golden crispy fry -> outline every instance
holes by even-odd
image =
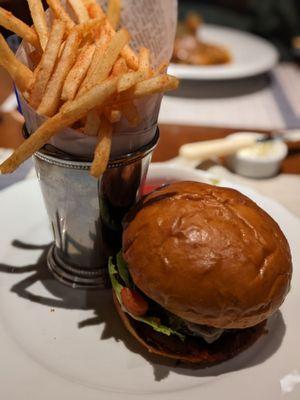
[[[154,73],[154,75],[159,75],[165,73],[168,67],[169,63],[167,61],[163,61],[158,67]]]
[[[85,124],[83,133],[88,136],[97,136],[100,126],[100,121],[99,113],[94,109],[95,110],[91,110],[87,115]]]
[[[68,0],[68,1],[72,8],[77,18],[79,23],[83,23],[88,21],[89,19],[89,15],[87,10],[82,0]]]
[[[122,112],[121,111],[116,109],[112,109],[108,107],[105,107],[104,110],[104,114],[107,119],[112,123],[116,123],[120,121],[122,116]]]
[[[128,72],[128,68],[126,62],[124,58],[120,57],[115,63],[112,70],[112,75],[115,76],[116,76],[127,73]]]
[[[134,70],[138,70],[139,65],[138,58],[134,51],[131,49],[129,45],[127,45],[122,49],[121,53],[122,55],[125,59],[129,67]],[[105,14],[102,9],[100,5],[94,1],[89,1],[87,0],[88,5],[87,5],[89,12],[91,18],[100,17],[104,15],[105,17]],[[111,25],[107,18],[104,24],[105,29],[112,34],[116,33],[114,29]]]
[[[121,76],[118,83],[118,92],[122,92],[127,90],[134,86],[139,82],[140,82],[145,79],[145,73],[142,71],[135,71],[133,72],[129,72]]]
[[[94,85],[103,81],[108,77],[113,66],[119,56],[120,52],[128,42],[130,38],[128,31],[124,29],[121,29],[114,35],[104,53],[102,58],[96,59],[98,57],[97,50],[95,51],[92,64],[85,80],[81,88],[80,87],[79,96]]]
[[[98,65],[101,61],[111,38],[105,34],[102,34],[99,42],[97,42],[96,48],[86,76],[80,87],[80,89],[78,93],[78,95],[80,95],[90,87],[89,83],[96,72]]]
[[[126,45],[122,51],[121,54],[126,60],[128,66],[134,70],[137,70],[138,68],[138,59],[136,55],[129,45]]]
[[[131,102],[133,101],[122,104],[121,109],[122,113],[126,119],[127,119],[131,126],[137,126],[140,122],[140,117],[137,109],[133,102]]]
[[[39,37],[40,43],[43,50],[45,50],[47,44],[48,38],[48,29],[45,15],[43,7],[41,0],[27,0],[32,18],[35,29]]]
[[[99,178],[105,171],[107,167],[109,160],[111,148],[112,136],[112,125],[107,119],[103,117],[101,121],[101,124],[99,132],[99,142],[96,148],[94,155],[94,159],[90,171],[90,175],[96,177],[94,178]]]
[[[97,106],[101,106],[106,100],[116,92],[117,86],[117,78],[113,79],[109,79],[102,83],[94,87],[78,99],[74,100],[65,106],[63,111],[61,111],[53,117],[47,120],[24,142],[21,145],[8,159],[1,164],[0,171],[3,174],[11,173],[21,164],[33,154],[44,146],[50,139],[56,133],[65,128],[71,125],[82,118],[91,110]]]
[[[143,72],[145,79],[149,77],[150,75],[151,66],[150,65],[150,50],[147,48],[143,47],[140,49],[139,56],[139,71],[142,72]]]
[[[41,101],[45,91],[47,85],[55,66],[56,62],[62,43],[65,31],[65,23],[60,20],[55,20],[53,23],[46,49],[43,55],[40,63],[38,67],[38,72],[29,98],[29,102],[33,108],[37,108]]]
[[[45,115],[51,117],[56,113],[58,108],[65,79],[70,71],[75,62],[77,55],[78,48],[80,44],[81,38],[78,32],[75,27],[70,34],[67,39],[60,59],[53,75],[48,83],[47,87],[41,102],[37,110],[38,114]]]
[[[90,1],[90,2],[85,1],[85,6],[88,11],[90,18],[99,18],[106,17],[105,13],[103,11],[97,2]]]
[[[130,91],[120,93],[117,97],[109,101],[107,105],[113,106],[122,109],[123,105],[133,100],[133,99],[140,98],[152,95],[158,93],[165,92],[177,89],[179,84],[179,80],[177,78],[170,75],[164,74],[156,77],[152,77],[137,84]]]
[[[11,13],[0,7],[0,25],[16,34],[20,37],[24,39],[29,43],[33,45],[37,49],[41,48],[40,47],[39,39],[35,31],[27,25],[22,21],[17,18]]]
[[[2,35],[0,33],[0,65],[4,67],[10,75],[15,82],[18,88],[22,91],[29,90],[32,85],[34,77],[32,71],[26,66],[19,61],[9,47],[6,42]]]
[[[96,19],[91,19],[86,22],[80,24],[76,26],[77,31],[84,37],[91,35],[91,34],[95,36],[95,33],[99,34],[98,33],[99,31],[104,22],[104,18],[94,18]]]
[[[84,79],[89,68],[95,51],[95,44],[86,44],[82,49],[74,65],[70,71],[66,79],[64,84],[61,98],[65,101],[72,100],[74,99],[81,84]]]
[[[65,10],[62,5],[61,6],[60,0],[46,0],[47,3],[51,9],[55,17],[56,18],[61,20],[65,22],[68,31],[69,31],[73,28],[75,24],[74,22],[69,15]]]
[[[134,87],[133,94],[133,98],[138,98],[148,96],[156,93],[169,91],[177,89],[179,85],[179,81],[177,78],[170,75],[165,74],[155,77],[154,77],[139,83]]]
[[[121,9],[121,1],[119,0],[109,0],[108,4],[107,17],[113,29],[116,30],[120,23]]]
[[[125,59],[128,66],[129,67],[134,70],[138,70],[139,63],[138,62],[138,58],[135,53],[130,47],[128,44],[126,45],[125,45],[121,52],[121,54]],[[113,33],[115,32],[107,19],[106,28],[109,32]]]

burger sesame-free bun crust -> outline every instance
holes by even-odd
[[[127,329],[138,342],[150,352],[150,353],[188,363],[198,364],[201,367],[205,367],[225,361],[235,356],[248,348],[262,335],[266,332],[265,326],[266,320],[254,327],[236,331],[225,333],[213,344],[208,344],[202,339],[193,338],[186,336],[184,343],[177,337],[173,335],[169,336],[156,332],[150,327],[143,323],[135,321],[127,314],[123,312],[115,295],[113,294],[115,306],[122,321]]]
[[[291,257],[288,243],[276,222],[250,199],[235,190],[193,182],[177,182],[150,194],[129,213],[126,219],[123,237],[123,255],[128,264],[129,270],[135,284],[145,294],[166,309],[182,318],[195,323],[222,328],[244,328],[254,326],[265,320],[279,308],[289,290],[292,271]]]

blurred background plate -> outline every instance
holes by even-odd
[[[235,29],[209,24],[204,24],[199,30],[199,38],[201,33],[201,41],[223,46],[229,50],[232,55],[233,59],[231,63],[222,65],[204,66],[195,66],[184,64],[176,64],[172,63],[169,68],[168,72],[182,79],[205,80],[222,80],[244,78],[260,74],[271,70],[277,63],[279,59],[279,54],[275,46],[266,40],[252,34]]]

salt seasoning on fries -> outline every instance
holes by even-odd
[[[22,21],[15,17],[11,13],[0,7],[0,25],[4,27],[4,28],[13,32],[19,36],[20,37],[24,39],[29,43],[36,48],[39,48],[40,44],[39,43],[39,39],[34,29],[33,29],[27,25]]]
[[[84,4],[81,0],[68,0],[68,1],[77,17],[79,23],[83,23],[89,20],[89,15],[87,10]]]
[[[117,78],[107,80],[101,84],[97,85],[82,96],[66,105],[63,111],[61,111],[51,118],[47,120],[23,143],[15,151],[8,159],[1,164],[0,169],[1,173],[5,174],[13,172],[21,164],[41,148],[59,131],[66,128],[82,118],[90,111],[97,106],[101,106],[108,98],[116,92],[117,86]]]
[[[83,0],[85,6],[89,14],[90,18],[100,18],[104,16],[105,16],[105,14],[102,9],[97,2],[98,1],[92,0]]]
[[[138,57],[130,47],[129,45],[126,45],[122,51],[122,55],[125,59],[127,63],[127,64],[131,69],[136,70],[138,69]],[[115,30],[110,23],[107,17],[106,16],[105,26],[105,30],[111,34],[115,34]],[[103,10],[102,9],[99,4],[95,5],[93,2],[94,6],[93,6],[96,11],[95,16],[100,16],[104,14]]]
[[[77,30],[73,29],[67,39],[61,56],[57,64],[57,66],[48,84],[45,92],[41,102],[37,110],[38,114],[45,115],[51,117],[57,112],[60,101],[62,91],[65,80],[77,57],[77,53],[81,38]]]
[[[99,142],[95,150],[93,163],[92,164],[90,174],[96,178],[103,174],[107,166],[111,149],[112,135],[112,126],[110,122],[106,118],[102,118],[101,124],[99,132]]]
[[[38,107],[41,101],[55,66],[60,49],[62,44],[65,31],[65,22],[58,20],[54,20],[45,52],[44,52],[40,63],[38,67],[38,71],[29,97],[29,101],[30,105],[34,108]]]
[[[30,10],[33,21],[34,27],[38,35],[42,49],[45,50],[47,44],[48,38],[48,29],[43,7],[41,0],[27,0]]]
[[[46,0],[46,1],[53,13],[55,17],[56,18],[61,20],[65,23],[68,30],[71,30],[74,26],[75,24],[71,17],[68,14],[63,7],[60,2],[60,0]]]
[[[163,64],[155,70],[151,66],[149,49],[141,47],[138,55],[129,46],[130,36],[127,30],[122,28],[116,31],[120,21],[121,0],[109,0],[107,16],[96,0],[67,0],[74,12],[74,21],[59,0],[46,0],[54,16],[48,28],[41,0],[28,0],[35,29],[28,26],[0,7],[0,24],[16,33],[33,46],[28,55],[34,67],[33,71],[18,60],[0,34],[0,64],[10,73],[23,97],[41,115],[47,117],[45,121],[0,167],[1,174],[13,172],[19,165],[41,148],[58,132],[70,127],[75,123],[82,135],[98,137],[98,143],[95,150],[91,171],[91,176],[98,177],[105,171],[109,160],[113,136],[113,125],[123,117],[133,126],[137,126],[142,121],[134,100],[162,92],[175,89],[179,86],[177,79],[164,73],[167,65]]]
[[[61,99],[64,101],[72,100],[76,97],[77,92],[85,77],[90,66],[95,50],[95,44],[86,44],[82,49],[73,67],[70,71],[65,81],[63,88]]]
[[[119,0],[109,0],[108,4],[107,17],[112,27],[116,30],[118,27],[120,23],[121,9],[121,1]]]
[[[90,70],[85,81],[80,89],[79,94],[83,93],[95,84],[100,82],[107,78],[109,74],[112,69],[114,64],[118,58],[120,53],[126,44],[129,42],[130,38],[128,31],[124,29],[121,29],[114,35],[109,44],[107,48],[104,52],[102,59],[97,59],[95,65],[91,65]],[[95,51],[93,62],[96,57],[95,56],[99,56]]]

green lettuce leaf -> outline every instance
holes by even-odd
[[[112,258],[110,257],[108,265],[109,274],[112,286],[118,300],[124,311],[128,314],[135,320],[146,324],[152,327],[156,331],[160,333],[164,334],[168,336],[173,335],[171,334],[178,336],[183,342],[185,339],[185,335],[171,328],[161,324],[158,318],[152,317],[137,317],[128,312],[122,303],[121,294],[122,289],[128,286],[124,286],[120,284],[117,278],[118,275],[122,279],[124,283],[130,282],[129,274],[126,263],[122,258],[122,263],[118,262],[118,269],[114,264]],[[118,261],[117,257],[117,262],[121,259],[120,256]]]
[[[123,287],[118,281],[116,278],[116,275],[118,275],[118,272],[114,264],[113,265],[112,257],[110,257],[109,260],[108,266],[109,274],[112,286],[113,289],[119,302],[122,303],[121,300],[121,292],[123,288]]]
[[[116,258],[117,266],[119,274],[123,282],[125,283],[126,287],[131,287],[130,277],[126,261],[123,258],[121,250],[117,255]]]
[[[159,323],[156,318],[152,317],[135,317],[128,313],[131,317],[140,322],[142,322],[150,326],[156,331],[160,333],[162,333],[168,336],[172,334],[178,336],[183,342],[185,339],[185,335],[171,328],[166,326]]]

